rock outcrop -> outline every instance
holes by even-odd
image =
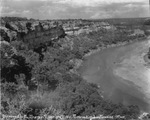
[[[8,22],[3,20],[3,24],[1,24],[0,29],[1,36],[1,41],[5,41],[9,42],[17,40],[18,41],[22,41],[26,43],[30,46],[34,47],[41,44],[44,44],[65,36],[66,35],[64,30],[61,25],[57,25],[53,26],[47,21],[32,21],[28,20],[24,21],[10,21]]]
[[[77,21],[71,21],[64,24],[63,23],[63,27],[64,29],[66,34],[69,35],[78,35],[84,33],[84,34],[88,34],[94,31],[97,31],[103,29],[108,30],[112,29],[116,30],[116,28],[108,23],[109,22],[100,22],[102,21],[97,22],[89,21],[84,21],[81,20]]]

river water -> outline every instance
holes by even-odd
[[[104,98],[112,100],[115,103],[121,103],[125,105],[138,105],[142,111],[150,112],[150,68],[149,68],[144,64],[146,64],[143,58],[147,51],[148,51],[148,47],[150,46],[149,40],[143,40],[145,41],[136,42],[124,45],[125,46],[120,46],[106,49],[93,54],[85,58],[85,59],[82,65],[79,69],[79,71],[84,79],[88,81],[89,82],[95,83],[100,86],[100,87],[103,91]]]

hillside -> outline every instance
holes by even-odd
[[[125,116],[125,120],[137,119],[141,112],[138,106],[134,105],[126,106],[122,104],[116,104],[109,100],[103,97],[103,90],[96,85],[85,81],[76,70],[87,54],[93,50],[102,49],[119,45],[123,45],[130,42],[145,39],[149,34],[149,26],[144,24],[145,19],[133,19],[131,23],[130,20],[123,21],[123,19],[118,20],[118,23],[114,23],[109,20],[99,20],[95,21],[91,20],[39,20],[19,18],[3,17],[1,21],[0,31],[1,35],[1,44],[0,48],[1,52],[1,89],[2,95],[1,106],[1,113],[4,115],[18,115],[18,114],[30,116],[37,116],[46,114],[49,115],[74,115],[81,116],[91,115],[117,116],[115,115]]]

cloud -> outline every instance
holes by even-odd
[[[0,8],[2,16],[15,16],[31,18],[46,19],[60,19],[77,18],[92,19],[103,18],[120,17],[118,18],[125,17],[146,17],[150,15],[149,11],[148,0],[2,0],[2,5]]]
[[[113,16],[105,11],[100,11],[102,12],[98,12],[96,13],[92,16],[90,18],[94,19],[107,18],[111,18]]]
[[[107,4],[100,7],[102,8],[98,8],[98,9],[94,11],[98,11],[94,14],[93,13],[93,17],[92,15],[91,18],[98,18],[96,19],[101,18],[128,18],[132,17],[130,18],[139,17],[148,17],[150,15],[149,10],[149,5],[148,5],[144,3],[128,2],[130,3],[117,3]]]
[[[133,3],[131,2],[142,3],[140,2],[144,3],[148,3],[148,0],[55,0],[56,3],[60,3],[63,4],[61,3],[65,4],[69,4],[73,6],[97,6],[105,4],[120,3],[130,3],[128,2]]]

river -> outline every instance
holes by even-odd
[[[150,68],[149,68],[144,64],[146,64],[143,58],[147,51],[148,51],[148,47],[150,46],[149,40],[144,40],[142,41],[138,41],[124,45],[125,46],[119,46],[102,50],[89,56],[85,57],[85,59],[82,65],[79,69],[79,71],[84,79],[89,82],[95,83],[100,86],[100,87],[103,91],[104,98],[112,100],[115,103],[121,103],[125,105],[138,105],[142,111],[149,112],[150,112]]]

